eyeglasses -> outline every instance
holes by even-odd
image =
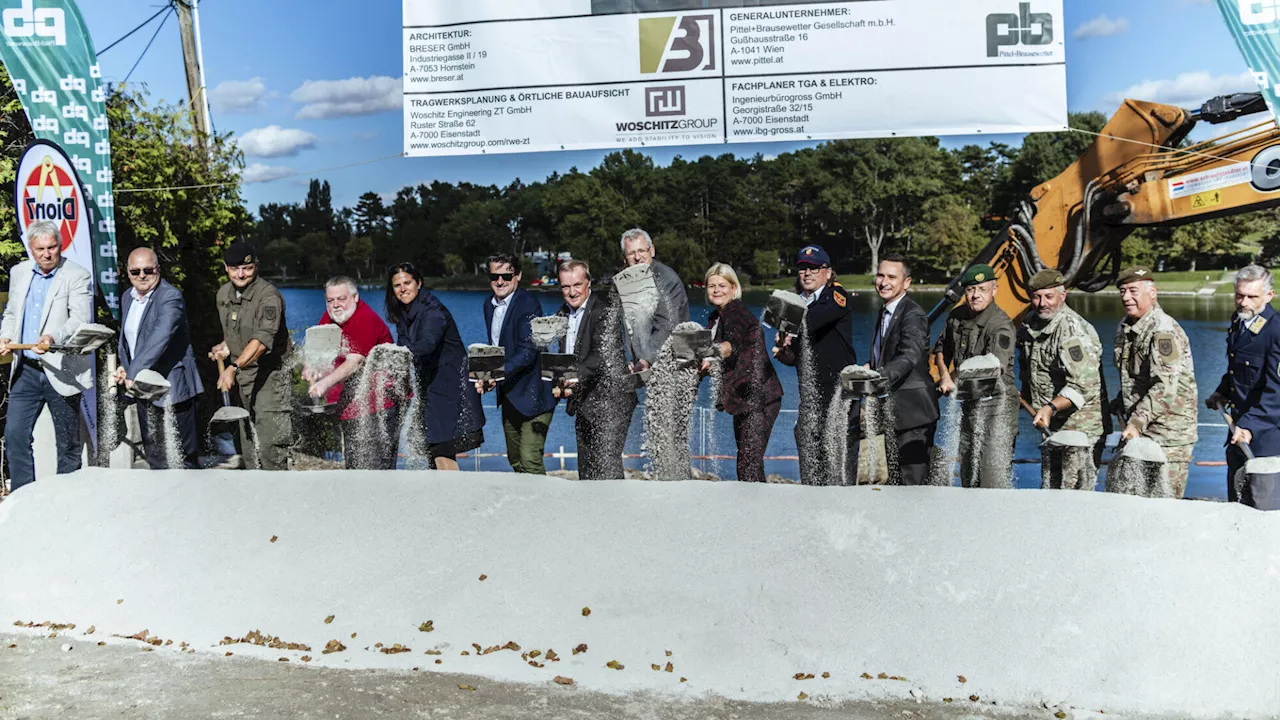
[[[133,277],[144,276],[150,276],[158,274],[159,270],[158,267],[150,267],[146,268],[130,268],[128,271],[129,275]]]
[[[805,266],[798,268],[798,274],[816,274],[824,269],[827,269],[831,266],[825,265],[821,266]]]
[[[496,282],[500,280],[508,282],[512,281],[516,273],[489,273],[488,277],[491,282]]]

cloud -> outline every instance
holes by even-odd
[[[268,94],[265,85],[259,76],[243,81],[224,81],[208,92],[210,104],[215,111],[231,114],[245,114],[261,112],[265,109],[264,98],[275,97],[275,92]]]
[[[1119,34],[1129,29],[1129,21],[1123,17],[1119,17],[1113,20],[1105,14],[1103,14],[1088,21],[1077,27],[1073,33],[1073,38],[1082,39],[1094,37],[1104,37]]]
[[[402,109],[403,103],[403,79],[384,76],[371,76],[367,78],[356,77],[343,80],[319,81],[308,80],[291,93],[291,99],[304,105],[296,115],[296,119],[324,119],[372,114]]]
[[[296,156],[300,151],[316,147],[317,137],[306,131],[295,129],[284,129],[277,125],[271,125],[263,128],[252,129],[237,139],[237,145],[247,156],[268,158],[290,156]]]
[[[277,166],[271,166],[260,163],[255,163],[243,169],[242,178],[245,183],[250,183],[267,182],[285,177],[294,174],[294,169],[289,167]]]
[[[1257,91],[1257,87],[1251,74],[1247,71],[1238,74],[1214,76],[1204,71],[1179,74],[1175,79],[1147,80],[1131,86],[1121,92],[1108,95],[1107,102],[1114,106],[1126,98],[1138,99],[1188,107],[1198,107],[1205,101],[1215,96],[1232,93]]]

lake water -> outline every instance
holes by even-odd
[[[1222,293],[1215,297],[1165,296],[1160,304],[1180,322],[1192,342],[1199,395],[1200,438],[1195,450],[1195,461],[1222,461],[1226,430],[1221,417],[1203,407],[1203,399],[1213,392],[1225,369],[1225,333],[1233,308],[1230,296]],[[736,477],[733,456],[736,452],[731,417],[716,411],[703,382],[691,431],[691,454],[703,456],[728,455],[730,459],[695,461],[695,466],[725,478]],[[1070,294],[1068,303],[1094,324],[1104,345],[1104,366],[1109,393],[1114,396],[1120,383],[1111,359],[1116,325],[1124,315],[1118,295],[1090,295],[1079,292]],[[465,344],[488,342],[481,306],[490,294],[477,291],[442,291],[435,293],[453,314]],[[775,362],[784,389],[783,408],[768,446],[767,456],[793,457],[797,454],[793,431],[798,394],[795,370]],[[477,453],[499,455],[462,461],[465,468],[509,471],[499,413],[491,393],[485,397],[485,442]],[[316,289],[283,288],[286,305],[286,322],[298,341],[306,328],[317,323],[324,313],[323,291]],[[869,352],[874,320],[880,304],[874,293],[860,292],[853,297],[855,343],[860,363]],[[1225,467],[1192,466],[1187,496],[1225,498]],[[556,409],[547,444],[547,453],[575,451],[574,419],[567,416],[561,403]],[[1021,413],[1016,459],[1038,462],[1040,436],[1025,413]],[[1039,488],[1039,465],[1024,462],[1015,465],[1018,487]],[[625,450],[629,454],[640,454],[643,408],[637,408]],[[692,319],[704,323],[711,309],[701,290],[690,289]],[[799,472],[795,459],[766,461],[766,472],[796,478]],[[547,314],[555,312],[562,302],[559,292],[535,292]],[[384,294],[382,288],[366,288],[362,297],[381,314]],[[755,314],[760,317],[768,293],[748,293],[744,298]],[[927,311],[942,297],[937,293],[912,293]],[[559,469],[561,459],[547,458],[548,469]],[[643,458],[627,459],[627,467],[642,467]],[[775,332],[765,327],[766,341],[772,346]],[[577,469],[574,458],[563,460],[566,469]],[[940,400],[945,419],[951,399]],[[935,339],[942,326],[941,320],[933,328]]]

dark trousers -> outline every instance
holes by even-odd
[[[401,413],[400,408],[396,406],[376,413],[368,417],[339,421],[343,438],[344,464],[347,469],[382,470],[392,470],[396,468],[399,445]]]
[[[735,438],[738,450],[736,464],[738,481],[746,482],[765,482],[764,457],[773,426],[780,412],[781,400],[777,399],[760,409],[756,409],[733,416],[733,423]]]
[[[927,485],[929,480],[930,460],[930,450],[933,446],[936,427],[936,421],[927,425],[900,431],[895,434],[898,448],[898,459],[902,485]]]
[[[151,469],[166,469],[170,468],[166,447],[165,409],[155,406],[150,403],[138,403],[138,418],[144,451],[147,462]],[[187,469],[198,469],[199,435],[198,431],[196,398],[174,404],[169,412],[174,415],[181,456],[181,467]]]
[[[53,388],[43,370],[27,362],[20,355],[13,360],[20,364],[10,390],[5,431],[5,446],[12,491],[35,480],[34,455],[32,447],[34,426],[42,409],[48,404],[54,425],[57,448],[57,474],[73,473],[81,467],[80,439],[78,411],[81,394],[63,397]]]
[[[612,406],[600,402],[586,403],[577,410],[575,417],[575,429],[578,456],[577,460],[579,480],[624,479],[622,455],[637,399],[634,394],[619,399]]]

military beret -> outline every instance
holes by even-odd
[[[224,264],[229,267],[235,267],[243,265],[253,264],[257,262],[257,256],[253,247],[247,242],[243,240],[235,240],[224,252]]]
[[[1128,283],[1137,281],[1146,280],[1155,281],[1154,273],[1149,268],[1141,266],[1133,266],[1122,271],[1118,276],[1116,286],[1120,287]]]
[[[1065,285],[1065,280],[1061,272],[1055,269],[1047,268],[1035,273],[1028,282],[1028,289],[1032,292],[1037,292],[1046,289]]]
[[[974,264],[964,273],[961,283],[963,287],[966,287],[991,281],[996,279],[995,271],[989,264]]]

